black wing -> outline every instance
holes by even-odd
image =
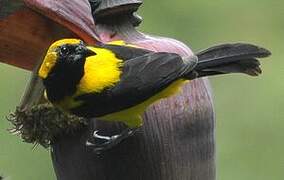
[[[108,44],[104,44],[100,47],[108,49],[115,53],[116,57],[125,61],[128,60],[151,53],[153,53],[153,51],[148,50],[140,48],[131,47],[127,46],[114,45]]]
[[[183,60],[179,55],[172,53],[166,53],[162,52],[156,53],[152,52],[142,56],[126,61],[125,62],[122,70],[123,72],[119,81],[114,88],[107,89],[100,93],[94,94],[96,93],[86,94],[81,96],[76,99],[85,101],[85,104],[72,110],[72,112],[80,116],[91,117],[99,117],[111,113],[120,111],[136,105],[142,102],[166,88],[173,82],[181,77],[191,71],[198,61],[194,55],[191,59]]]

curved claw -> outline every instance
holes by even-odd
[[[88,140],[86,142],[86,146],[92,147],[94,151],[95,152],[99,154],[100,153],[103,151],[108,150],[115,146],[121,142],[128,137],[132,135],[133,135],[136,130],[137,129],[130,129],[128,128],[124,130],[119,134],[111,136],[107,136],[99,135],[97,129],[95,132],[94,130],[93,137],[96,139],[105,141],[102,143],[93,143]]]
[[[94,130],[93,137],[95,138],[107,140],[110,140],[112,138],[108,136],[103,136],[98,134],[98,130],[96,130],[95,132]]]

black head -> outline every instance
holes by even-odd
[[[95,55],[96,53],[87,48],[85,44],[82,41],[78,44],[64,44],[60,46],[57,47],[55,51],[57,52],[58,60],[65,61],[67,62],[65,63],[76,63],[76,61],[81,60],[83,59],[81,58],[85,58],[92,55]]]
[[[77,43],[65,43],[59,45],[48,51],[42,66],[39,72],[40,77],[41,73],[46,76],[42,78],[45,86],[48,99],[52,102],[60,100],[66,96],[71,95],[76,91],[76,87],[80,80],[84,74],[84,67],[85,61],[87,57],[93,55],[97,55],[93,51],[88,48],[81,40]]]

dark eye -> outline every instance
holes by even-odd
[[[64,46],[65,47],[62,47],[60,51],[62,55],[68,55],[69,53],[69,49],[68,48]]]

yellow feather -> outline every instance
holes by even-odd
[[[88,46],[88,48],[97,54],[93,56],[87,57],[84,67],[84,74],[79,83],[77,87],[77,90],[74,95],[70,97],[66,97],[55,105],[65,110],[74,108],[80,105],[83,102],[74,100],[76,96],[88,93],[98,93],[102,91],[107,88],[113,87],[116,83],[120,81],[120,77],[122,72],[121,68],[123,65],[123,60],[117,58],[113,52],[107,49],[100,48],[96,47],[92,47]],[[187,80],[182,79],[174,82],[168,87],[159,93],[155,95],[143,102],[137,105],[127,109],[100,117],[99,119],[110,121],[118,121],[123,122],[131,128],[138,127],[142,125],[142,115],[147,108],[149,106],[155,102],[173,95],[176,94]],[[46,78],[49,72],[56,63],[57,55],[55,51],[56,47],[68,43],[75,44],[79,44],[81,41],[77,39],[65,39],[56,42],[50,47],[44,60],[40,68],[39,73],[40,78]],[[107,44],[130,46],[135,47],[134,45],[127,44],[123,41],[114,41]]]
[[[55,42],[50,46],[38,72],[39,77],[43,78],[43,79],[47,78],[48,75],[50,71],[54,66],[56,62],[57,58],[56,48],[62,45],[67,44],[78,44],[82,41],[78,39],[63,39]]]
[[[117,41],[113,41],[106,43],[112,45],[117,45],[130,47],[139,48],[138,46],[131,44],[129,44],[122,40],[115,40]]]
[[[41,66],[38,73],[39,77],[43,78],[43,79],[47,78],[48,74],[49,74],[49,72],[55,64],[56,62],[57,57],[57,53],[55,52],[51,52],[47,53]]]
[[[178,93],[184,83],[188,82],[188,80],[185,80],[181,79],[174,82],[168,87],[159,93],[155,95],[143,102],[137,105],[127,109],[100,117],[98,118],[100,119],[110,121],[117,121],[125,123],[128,127],[133,128],[140,127],[142,124],[142,116],[148,106],[164,98],[166,98],[173,95]]]
[[[122,40],[118,40],[114,41],[111,41],[106,44],[114,45],[118,45],[125,46],[126,44],[126,42]]]
[[[96,55],[88,57],[86,60],[84,67],[84,75],[78,85],[76,95],[95,92],[100,92],[106,88],[113,87],[120,79],[121,72],[120,68],[122,65],[123,61],[117,58],[114,53],[109,50],[105,49],[92,47],[87,47],[90,49],[95,52],[96,52]]]
[[[89,93],[98,93],[102,91],[107,88],[115,86],[116,83],[119,82],[121,73],[120,67],[122,67],[122,60],[118,59],[112,51],[106,49],[93,47],[87,47],[97,54],[92,56],[87,57],[84,67],[84,74],[77,86],[77,89],[74,95],[66,97],[55,104],[59,107],[66,110],[71,109],[77,107],[82,104],[82,102],[74,99],[78,96]]]
[[[59,104],[68,109],[73,108],[80,105],[81,102],[77,102],[73,101],[73,98],[79,95],[95,92],[100,92],[106,88],[113,87],[120,79],[121,72],[120,68],[123,64],[122,60],[118,59],[112,51],[106,49],[91,47],[87,47],[96,53],[96,55],[88,57],[85,64],[84,68],[85,72],[77,88],[77,92],[72,97],[66,98]],[[140,127],[142,124],[142,115],[148,106],[149,106],[155,102],[161,100],[162,98],[166,98],[179,92],[180,88],[187,80],[180,79],[174,82],[167,88],[143,102],[137,105],[127,109],[117,112],[106,115],[98,118],[102,120],[111,121],[117,121],[124,122],[128,126],[133,128],[136,127]]]

